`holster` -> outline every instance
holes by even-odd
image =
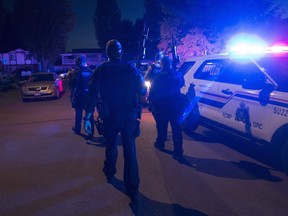
[[[97,111],[99,115],[102,119],[107,118],[110,114],[109,108],[107,104],[105,102],[101,101],[98,101],[96,105]]]

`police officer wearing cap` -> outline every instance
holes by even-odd
[[[92,70],[87,67],[86,59],[84,56],[80,56],[76,59],[76,63],[77,69],[75,73],[71,94],[71,99],[72,107],[74,107],[75,111],[75,125],[72,129],[76,134],[80,134],[81,132],[82,115],[83,115],[84,108],[88,102],[89,86],[89,82],[92,76],[93,72]],[[92,127],[88,138],[92,138],[94,133],[94,127]],[[94,119],[92,114],[89,118],[89,120],[92,125],[94,124]]]
[[[149,95],[149,99],[153,106],[153,114],[156,122],[157,136],[154,146],[160,150],[163,151],[165,147],[165,143],[167,135],[168,123],[171,125],[173,142],[174,147],[173,158],[179,161],[183,161],[183,142],[182,133],[179,116],[181,115],[182,97],[180,90],[184,85],[184,79],[182,75],[172,69],[172,64],[171,60],[168,56],[164,56],[161,60],[161,71],[157,77],[154,81],[151,87]]]
[[[139,95],[145,95],[147,90],[143,78],[138,69],[127,62],[121,59],[122,47],[118,40],[113,39],[107,42],[106,47],[106,53],[108,57],[108,61],[98,66],[92,77],[90,85],[90,102],[86,109],[85,124],[85,130],[87,133],[91,133],[90,129],[93,127],[88,120],[92,114],[99,98],[101,99],[101,110],[97,110],[103,121],[104,132],[103,134],[106,143],[105,156],[103,171],[107,178],[107,181],[113,183],[114,176],[116,172],[117,153],[117,137],[120,132],[122,142],[124,158],[124,184],[126,188],[127,194],[131,199],[133,201],[137,195],[140,181],[138,171],[138,164],[136,156],[135,140],[137,135],[136,134],[139,128],[139,120],[137,120],[138,112],[137,107]]]

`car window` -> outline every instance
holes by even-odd
[[[287,92],[288,90],[288,57],[281,57],[275,58],[264,57],[266,58],[259,59],[257,62],[265,71],[273,79],[275,80],[278,85],[278,90]]]
[[[199,68],[194,75],[194,78],[198,79],[202,79],[206,80],[215,81],[217,80],[220,73],[220,72],[225,65],[226,64],[226,60],[208,60],[210,61],[205,61]]]
[[[34,82],[45,81],[51,81],[55,80],[53,78],[53,74],[43,74],[39,75],[34,75],[30,78],[30,82]]]
[[[213,60],[205,61],[199,69],[195,72],[194,78],[207,80],[234,84],[241,85],[243,84],[245,80],[249,79],[250,80],[261,81],[265,81],[265,76],[260,70],[253,62],[249,61],[244,63],[227,59],[221,59],[219,60]]]
[[[252,81],[259,82],[263,83],[265,80],[265,76],[260,70],[254,63],[250,61],[242,62],[237,61],[229,60],[222,69],[218,78],[217,81],[222,82],[241,85],[246,81],[249,80],[250,82]]]
[[[195,61],[187,61],[189,62],[184,62],[181,66],[178,71],[179,72],[184,75],[186,74],[195,63]]]

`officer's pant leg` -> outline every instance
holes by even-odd
[[[183,155],[183,141],[182,130],[180,124],[178,122],[177,114],[173,113],[171,113],[170,123],[171,125],[173,141],[174,149],[174,154],[179,156]]]
[[[94,134],[94,121],[95,123],[93,114],[91,115],[89,120],[91,125],[91,130],[93,136]]]
[[[75,107],[75,131],[80,133],[81,129],[82,117],[83,109],[80,107]]]
[[[104,135],[106,142],[105,141],[106,146],[105,151],[105,158],[103,171],[106,175],[108,178],[113,176],[116,172],[116,164],[118,155],[117,146],[117,138],[118,132],[114,130],[115,131],[110,131],[105,133]]]
[[[137,191],[138,191],[140,181],[139,178],[138,164],[136,155],[135,138],[135,133],[134,135],[135,130],[138,125],[136,121],[136,117],[132,115],[131,115],[125,122],[121,131],[121,136],[123,145],[124,163],[124,182],[126,189],[128,193],[133,193]]]
[[[161,111],[162,112],[158,112],[155,116],[155,119],[157,123],[156,122],[157,128],[157,135],[156,142],[159,148],[160,147],[164,147],[166,139],[167,139],[168,120],[168,118],[165,113]]]

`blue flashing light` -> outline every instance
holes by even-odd
[[[276,44],[272,46],[268,46],[266,42],[258,36],[247,34],[242,33],[231,38],[228,44],[228,49],[230,54],[241,56],[242,55],[251,55],[260,57],[265,54],[267,53],[271,53],[275,54],[280,53],[284,53],[284,52],[288,53],[288,46],[281,44]]]
[[[239,34],[230,39],[230,40],[228,43],[228,47],[229,53],[238,54],[238,55],[251,54],[261,54],[265,53],[266,49],[267,49],[267,45],[265,41],[259,37],[255,35],[240,33],[242,34]]]

